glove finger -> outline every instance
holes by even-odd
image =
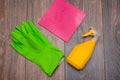
[[[11,37],[13,41],[17,42],[22,44],[25,43],[26,39],[25,38],[22,34],[22,33],[17,30],[16,30],[12,32],[11,33]]]
[[[29,19],[28,23],[33,31],[36,32],[40,32],[36,26],[31,19],[30,21]]]
[[[12,32],[11,33],[11,37],[14,42],[17,43],[24,45],[27,47],[29,46],[30,48],[30,46],[37,50],[40,50],[41,48],[41,44],[35,39],[34,38],[34,37],[29,34],[28,35],[27,34],[25,38],[22,34],[22,33],[17,30],[16,30]]]
[[[30,34],[28,34],[24,37],[21,32],[17,31],[19,30],[14,30],[16,31],[11,32],[11,37],[14,42],[26,45],[26,46],[29,45],[36,49],[40,49],[39,50],[41,49],[41,45],[43,44],[39,43],[39,41],[38,41]]]
[[[26,34],[27,36],[27,32],[24,26],[22,25],[20,26],[16,26],[16,31],[17,29],[20,33],[21,31],[21,34],[25,36]]]
[[[28,42],[34,49],[41,50],[43,49],[43,46],[46,46],[41,42],[40,42],[33,36],[29,34],[29,35],[26,36]]]
[[[16,30],[17,30],[21,33],[17,35],[21,35],[21,38],[22,36],[24,40],[25,40],[28,34],[27,30],[26,30],[25,26],[21,25],[22,26],[16,26]]]
[[[29,20],[28,22],[31,28],[37,36],[41,36],[41,39],[43,37],[44,39],[44,36],[39,30],[36,25],[31,21],[33,20]]]
[[[36,38],[37,38],[41,41],[47,44],[51,42],[39,31],[39,30],[36,26],[32,21],[33,20],[29,20],[28,22],[31,28],[32,29],[33,29],[35,36],[36,34]]]
[[[21,33],[22,31],[22,30],[21,26],[16,26],[16,30],[20,31]]]
[[[24,26],[22,24],[20,27],[24,36],[27,35],[27,32]]]
[[[23,34],[21,31],[20,33],[21,29],[22,31],[21,26],[16,26],[16,30],[15,31],[11,33],[13,41],[21,43],[25,45],[29,45],[38,50],[42,49],[41,45],[42,47],[44,45],[43,42],[39,42],[34,36],[35,35],[29,34]],[[25,30],[25,25],[24,28]],[[23,24],[24,24],[24,23],[23,22]],[[26,23],[25,22],[25,24],[26,24]],[[24,36],[23,37],[23,35],[24,35]],[[42,44],[43,44],[43,45],[42,46]]]
[[[33,33],[33,31],[28,23],[24,21],[22,21],[22,27],[23,25],[27,33]]]
[[[11,42],[10,45],[20,54],[31,61],[34,62],[34,61],[38,55],[38,52],[35,50],[33,48],[22,45],[18,44],[14,42]],[[40,54],[39,53],[39,55],[40,55]]]

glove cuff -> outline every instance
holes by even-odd
[[[52,64],[52,65],[49,70],[48,74],[50,77],[59,65],[63,59],[65,57],[62,55],[60,56],[58,57],[60,58],[56,58],[56,59]]]
[[[63,52],[55,47],[53,48],[54,47],[49,48],[51,47],[47,48],[49,47],[45,48],[41,56],[41,59],[39,58],[38,57],[36,62],[41,69],[49,76],[51,76],[55,70],[61,62],[61,60],[62,60],[64,56]],[[39,61],[38,62],[38,60],[39,60]]]

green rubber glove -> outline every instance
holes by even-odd
[[[23,21],[21,26],[16,26],[15,32],[14,30],[11,34],[11,37],[13,41],[11,42],[11,46],[19,53],[23,56],[36,64],[49,76],[51,76],[54,71],[59,64],[61,60],[64,56],[61,50],[60,50],[51,43],[38,29],[31,20],[29,21],[27,22],[29,23],[27,23]]]

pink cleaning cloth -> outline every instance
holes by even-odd
[[[48,30],[56,35],[63,40],[67,42],[68,42],[75,31],[83,20],[85,18],[86,14],[87,13],[85,13],[81,10],[75,7],[71,4],[65,0],[55,0],[50,7],[43,17],[42,16],[41,20],[38,21],[38,25],[39,24]]]

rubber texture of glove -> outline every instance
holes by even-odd
[[[13,48],[20,54],[32,62],[36,64],[49,76],[51,76],[59,64],[61,60],[64,56],[63,52],[60,50],[49,41],[39,30],[32,21],[33,20],[29,20],[28,22],[23,21],[21,26],[16,26],[16,27],[15,31],[11,32],[11,37],[13,41],[10,43]]]

